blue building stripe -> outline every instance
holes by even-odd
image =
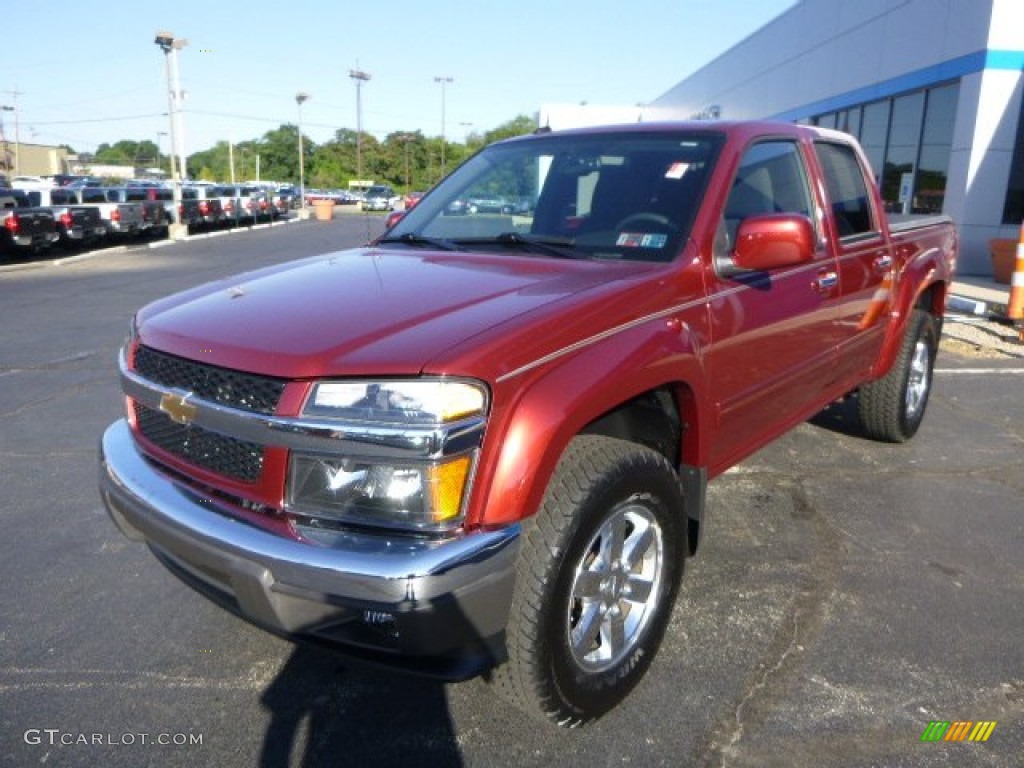
[[[851,91],[774,115],[773,119],[790,121],[835,111],[890,97],[898,94],[957,79],[969,74],[989,70],[1024,71],[1024,51],[998,50],[982,50]]]

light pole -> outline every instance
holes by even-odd
[[[161,145],[161,137],[168,135],[166,131],[157,131],[156,136],[157,137],[156,142],[157,155],[155,163],[155,167],[162,172],[160,157],[161,151],[160,149]]]
[[[299,218],[306,218],[308,214],[306,207],[306,201],[304,181],[304,149],[302,131],[302,104],[310,98],[310,95],[304,92],[298,92],[295,97],[298,110],[298,139],[300,174],[300,207]]]
[[[405,178],[405,183],[406,193],[411,192],[410,177],[410,159],[409,144],[416,137],[412,134],[404,133],[398,137],[404,144]]]
[[[9,90],[4,92],[11,96],[13,101],[13,107],[5,106],[2,108],[6,111],[13,111],[15,122],[15,167],[14,171],[15,175],[20,175],[20,139],[19,116],[17,101],[17,97],[24,94],[17,90]]]
[[[449,77],[435,76],[433,82],[441,84],[441,153],[440,178],[443,178],[445,174],[445,145],[446,141],[445,134],[445,95],[446,85],[453,82],[453,78]]]
[[[357,167],[356,174],[359,180],[363,179],[362,168],[362,135],[363,131],[362,126],[361,91],[362,83],[371,80],[371,75],[357,68],[350,70],[349,75],[355,82],[356,86],[357,136]]]
[[[172,183],[172,198],[177,220],[169,226],[169,238],[177,240],[187,237],[187,225],[182,224],[180,215],[182,198],[181,185],[184,172],[184,157],[182,152],[180,157],[181,173],[175,168],[174,156],[178,146],[176,128],[176,122],[179,91],[178,92],[176,52],[187,45],[187,40],[175,38],[171,32],[165,30],[157,32],[154,42],[165,53],[165,71],[168,88],[169,130],[171,145],[170,159]]]
[[[3,140],[3,155],[2,159],[5,169],[9,172],[13,170],[12,175],[17,175],[17,171],[12,169],[10,165],[8,151],[8,143],[5,134]],[[7,112],[14,112],[14,107],[7,105],[0,106],[0,111]],[[0,134],[3,134],[3,125],[2,116],[0,116]],[[18,168],[16,164],[14,168]]]

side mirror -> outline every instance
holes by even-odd
[[[385,223],[385,228],[388,230],[395,226],[405,215],[405,211],[393,211],[388,214]]]
[[[806,216],[795,214],[768,214],[750,217],[742,221],[737,232],[735,248],[730,258],[737,269],[745,271],[765,271],[794,265],[810,261],[815,251],[816,237],[812,223]]]

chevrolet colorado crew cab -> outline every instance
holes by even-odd
[[[957,231],[945,217],[890,222],[861,149],[846,134],[791,124],[726,122],[630,125],[533,134],[490,145],[458,168],[385,233],[367,246],[258,270],[160,300],[137,312],[119,362],[127,412],[101,438],[100,491],[110,514],[126,536],[145,541],[162,564],[209,598],[269,631],[337,647],[352,656],[450,680],[484,674],[506,698],[527,711],[566,726],[588,723],[620,702],[648,669],[666,628],[687,558],[696,553],[704,527],[707,482],[839,398],[856,393],[866,435],[898,443],[915,435],[925,412],[957,242]],[[530,200],[514,212],[445,216],[451,201],[482,198]]]

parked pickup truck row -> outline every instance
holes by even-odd
[[[199,185],[183,187],[180,204],[176,207],[170,187],[137,185],[115,187],[86,186],[72,187],[38,187],[22,190],[0,190],[5,226],[0,236],[0,255],[14,256],[34,253],[56,244],[69,249],[137,238],[166,236],[171,223],[180,222],[193,229],[244,225],[275,220],[288,215],[292,202],[286,194],[274,193],[250,185]]]
[[[113,521],[189,585],[258,626],[305,641],[331,645],[353,658],[452,680],[484,674],[499,695],[531,714],[568,727],[592,721],[623,700],[649,667],[669,623],[686,562],[714,530],[705,489],[714,478],[839,398],[855,401],[865,437],[897,443],[913,438],[925,415],[959,237],[950,219],[888,220],[863,151],[848,134],[788,123],[650,123],[532,134],[486,147],[431,190],[389,230],[368,245],[228,278],[149,304],[135,315],[118,364],[127,412],[101,440],[100,490]],[[469,216],[446,216],[454,200],[500,198],[531,205]]]
[[[0,255],[37,250],[47,248],[59,239],[54,211],[44,207],[34,206],[26,194],[18,190],[0,189]]]

